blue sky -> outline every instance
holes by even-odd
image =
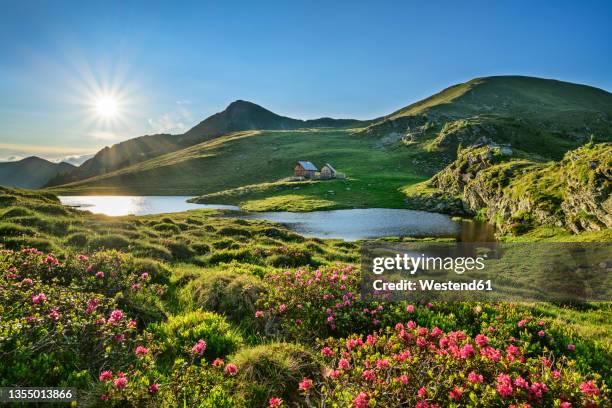
[[[0,24],[0,159],[31,154],[51,158],[84,154],[135,136],[160,132],[181,133],[237,98],[253,101],[279,114],[300,118],[333,117],[370,118],[383,115],[453,84],[481,76],[507,74],[533,75],[583,83],[612,91],[612,3],[605,1],[363,1],[128,2],[100,2],[24,1],[3,3]],[[101,119],[91,112],[100,94],[110,94],[119,101],[117,117]]]

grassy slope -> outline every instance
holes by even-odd
[[[56,188],[54,192],[75,194],[124,194],[128,193],[169,195],[176,194],[209,194],[251,185],[259,186],[241,191],[231,191],[210,197],[211,202],[242,202],[265,197],[290,194],[302,197],[314,197],[329,201],[329,207],[360,207],[373,206],[398,207],[402,205],[402,195],[398,190],[401,186],[422,180],[426,177],[411,163],[417,154],[417,150],[398,147],[381,147],[368,138],[354,134],[349,130],[307,130],[302,131],[281,131],[243,132],[229,135],[102,176]],[[349,179],[295,185],[259,184],[278,180],[292,175],[294,162],[298,159],[307,159],[319,165],[329,161]]]

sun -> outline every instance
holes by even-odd
[[[103,118],[112,119],[116,117],[119,113],[119,104],[116,98],[109,95],[105,95],[97,98],[94,102],[94,108],[97,115]]]

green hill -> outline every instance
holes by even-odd
[[[239,100],[232,103],[223,111],[209,117],[182,135],[159,134],[142,136],[119,143],[110,147],[106,147],[100,151],[93,157],[69,173],[60,175],[49,181],[48,186],[55,186],[89,178],[108,173],[169,153],[233,132],[258,129],[289,129],[356,126],[364,122],[355,120],[324,118],[309,120],[294,119],[278,115],[254,103]]]
[[[377,137],[393,138],[406,144],[422,143],[429,152],[440,155],[449,163],[453,160],[457,147],[492,142],[510,145],[515,148],[550,159],[560,160],[564,153],[591,140],[603,142],[612,140],[612,93],[588,86],[547,79],[517,76],[497,76],[476,79],[450,87],[430,97],[385,116],[363,130],[365,134]]]
[[[58,187],[54,191],[62,193],[89,194],[171,194],[202,195],[201,201],[239,203],[253,209],[299,209],[380,206],[402,208],[405,204],[401,189],[431,176],[455,160],[458,146],[508,145],[516,152],[538,162],[561,159],[566,152],[590,141],[610,141],[612,137],[612,94],[592,87],[544,79],[521,77],[491,77],[477,79],[451,87],[431,97],[401,109],[383,118],[369,122],[333,121],[337,129],[315,128],[327,124],[324,120],[302,121],[281,117],[254,104],[238,101],[223,112],[207,119],[185,135],[205,134],[221,128],[230,133],[104,174]],[[298,160],[309,160],[319,166],[328,162],[348,176],[346,180],[295,183],[282,180],[292,174],[293,163]],[[281,130],[234,132],[241,128],[270,128],[274,126]]]
[[[31,188],[39,188],[43,186],[52,178],[65,173],[69,172],[75,168],[73,165],[64,162],[58,163],[54,163],[35,156],[32,156],[18,161],[10,162],[0,163],[0,185],[12,187]]]

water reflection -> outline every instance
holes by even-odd
[[[185,202],[191,196],[60,196],[59,198],[62,204],[73,206],[99,214],[103,214],[111,216],[136,215],[147,215],[165,213],[171,213],[203,208],[222,209],[239,210],[237,206],[206,204],[197,204]]]

